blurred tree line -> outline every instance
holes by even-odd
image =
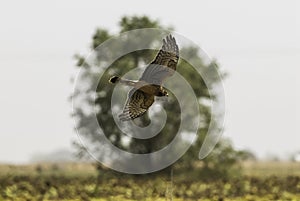
[[[124,136],[116,125],[112,116],[111,107],[111,98],[114,86],[108,83],[109,77],[113,75],[122,75],[142,64],[150,63],[158,51],[146,50],[131,52],[115,61],[108,69],[103,69],[104,73],[100,80],[92,71],[86,71],[85,79],[92,83],[99,82],[96,92],[97,96],[95,104],[98,106],[97,115],[97,119],[106,136],[115,146],[132,153],[150,153],[161,149],[171,142],[177,132],[180,121],[179,115],[181,111],[177,99],[162,103],[168,115],[166,125],[159,134],[147,140],[130,138],[129,143],[124,144]],[[200,177],[205,178],[213,178],[228,177],[234,174],[237,175],[239,169],[238,162],[244,160],[256,157],[248,151],[236,151],[228,139],[221,139],[211,154],[203,160],[198,160],[198,153],[207,132],[210,121],[212,122],[210,106],[202,101],[217,98],[218,94],[210,94],[204,80],[190,64],[181,59],[176,69],[188,82],[192,88],[199,102],[199,107],[201,116],[200,129],[198,129],[198,138],[180,160],[179,160],[172,166],[178,171],[187,171],[195,170]],[[119,24],[120,33],[136,29],[147,28],[168,28],[161,25],[159,21],[153,20],[146,16],[128,16],[122,18]],[[95,140],[95,129],[89,125],[89,120],[93,115],[84,111],[81,107],[73,108],[74,113],[72,114],[77,120],[77,128],[91,141]],[[179,47],[181,52],[187,51],[191,58],[196,61],[198,66],[205,70],[218,66],[215,60],[208,64],[204,63],[199,56],[199,49],[196,47]],[[93,50],[105,41],[114,36],[109,30],[99,28],[93,35],[90,48]],[[92,86],[87,86],[79,91],[75,91],[72,98],[80,98],[81,93],[88,94],[93,94]],[[77,66],[81,68],[92,68],[88,64],[84,62],[85,55],[76,55]],[[80,156],[86,155],[86,150],[80,143],[75,143]],[[83,104],[90,106],[93,104],[93,95],[84,97]],[[101,63],[101,57],[96,57],[94,64]],[[160,43],[163,41],[154,41],[147,41],[150,43]],[[98,163],[98,168],[103,171],[102,165]],[[136,38],[136,42],[141,42],[142,38]],[[162,173],[168,171],[160,171]],[[215,82],[219,81],[216,78]]]

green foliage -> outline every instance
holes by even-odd
[[[274,176],[265,178],[251,177],[241,177],[237,179],[209,181],[189,181],[184,178],[180,178],[180,175],[174,177],[173,183],[166,177],[157,176],[155,177],[131,177],[128,175],[123,175],[104,177],[96,183],[96,176],[79,175],[73,174],[68,176],[67,174],[57,175],[42,174],[38,175],[0,175],[0,201],[21,201],[28,200],[32,201],[47,200],[70,200],[80,200],[84,201],[93,200],[104,201],[108,200],[123,201],[143,200],[147,201],[167,200],[188,201],[197,200],[202,201],[221,200],[228,201],[247,200],[251,201],[288,200],[300,200],[300,177],[296,176],[291,176],[282,178]]]
[[[126,16],[122,18],[119,24],[121,28],[121,30],[120,32],[130,31],[130,30],[146,28],[160,28],[159,22],[150,19],[146,16],[138,17],[139,16],[127,17]]]
[[[97,98],[95,104],[100,107],[97,115],[97,119],[107,138],[116,146],[132,153],[149,153],[161,149],[171,142],[177,132],[180,121],[180,109],[178,101],[175,99],[163,104],[163,107],[167,110],[168,117],[166,125],[159,134],[152,138],[146,140],[131,138],[129,145],[123,145],[122,140],[124,135],[115,124],[111,112],[111,98],[113,86],[108,83],[109,77],[113,75],[122,75],[142,64],[147,64],[154,58],[156,51],[147,50],[131,52],[117,60],[107,69],[101,69],[101,57],[97,58],[94,63],[99,64],[98,68],[104,71],[104,74],[100,80],[97,89]],[[209,94],[208,87],[203,79],[189,63],[181,59],[177,67],[178,71],[189,83],[193,89],[195,94],[200,101],[199,105],[201,116],[201,127],[198,131],[198,139],[177,164],[184,169],[195,167],[194,163],[198,160],[197,156],[208,129],[209,123],[216,120],[211,118],[210,106],[204,103],[205,101],[217,98],[217,94]],[[203,165],[199,166],[200,169],[219,177],[230,175],[229,172],[241,158],[238,152],[234,150],[231,144],[227,141],[221,141],[216,147],[212,155],[203,161]],[[123,17],[120,22],[120,33],[134,29],[145,28],[162,28],[158,21],[152,20],[145,16],[140,17],[134,16],[132,17]],[[93,115],[86,113],[80,108],[74,108],[74,115],[78,120],[78,127],[92,143],[98,137],[94,135],[96,129],[89,125],[89,120]],[[196,47],[181,47],[180,52],[189,54],[189,60],[193,60],[205,73],[209,74],[210,70],[218,65],[215,60],[206,65],[199,56],[199,49]],[[92,50],[112,36],[107,30],[101,29],[97,29],[92,39]],[[85,77],[90,83],[98,82],[99,78],[94,75],[92,71],[87,71]],[[76,55],[77,65],[83,68],[91,68],[88,64],[84,63],[84,56]],[[133,43],[138,43],[145,42],[152,44],[162,42],[151,38],[147,41],[143,38],[137,37]],[[82,91],[75,92],[74,98],[79,98],[81,93],[92,95],[94,93],[90,87],[88,87]],[[83,99],[83,104],[92,105],[92,98]],[[78,149],[82,153],[86,150],[77,144]],[[216,84],[217,78],[212,77]],[[115,47],[116,50],[125,47]],[[103,56],[109,56],[109,52],[107,55],[100,55]],[[195,108],[190,108],[191,112]]]

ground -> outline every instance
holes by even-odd
[[[292,162],[247,162],[242,165],[243,173],[240,177],[231,179],[203,180],[184,173],[174,172],[173,183],[168,175],[162,176],[133,176],[105,171],[99,176],[98,176],[93,164],[66,163],[64,164],[36,164],[23,166],[5,165],[0,165],[0,201],[13,200],[58,200],[72,201],[78,200],[107,201],[130,201],[134,200],[157,201],[163,200],[186,201],[192,200],[203,201],[217,200],[218,201],[240,201],[245,200],[252,201],[287,200],[296,201],[300,200],[300,163]]]

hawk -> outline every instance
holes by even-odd
[[[171,76],[175,73],[177,64],[179,59],[179,51],[178,46],[175,39],[172,35],[168,35],[163,41],[162,47],[157,54],[154,60],[147,66],[140,79],[136,81],[121,78],[117,76],[114,76],[109,79],[109,82],[114,84],[117,83],[133,87],[129,92],[127,96],[127,100],[122,112],[119,116],[121,121],[125,121],[132,120],[139,117],[143,115],[148,111],[149,107],[153,104],[155,100],[155,96],[168,96],[166,89],[162,85],[164,81],[167,77]]]

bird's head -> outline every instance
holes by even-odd
[[[166,90],[162,90],[158,92],[158,96],[167,96],[168,98],[168,92]]]

